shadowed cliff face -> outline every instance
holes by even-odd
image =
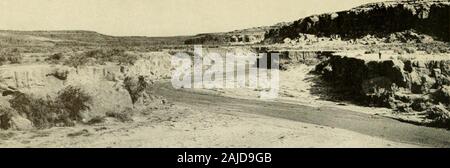
[[[358,38],[370,34],[381,36],[396,32],[413,29],[419,32],[433,36],[444,41],[450,41],[450,1],[445,0],[439,1],[428,1],[406,2],[386,2],[369,4],[346,11],[311,16],[294,22],[290,25],[277,29],[272,30],[266,34],[265,42],[271,43],[274,42],[281,42],[286,38],[293,38],[298,37],[300,33],[314,34],[320,36],[339,35],[344,38]]]
[[[437,105],[442,104],[444,108],[450,109],[450,75],[450,60],[367,60],[342,56],[334,56],[329,59],[316,66],[316,71],[323,75],[325,80],[331,82],[333,87],[338,91],[349,95],[348,98],[367,105],[388,107],[400,111],[426,111],[433,107],[433,104]]]

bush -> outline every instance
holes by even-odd
[[[450,112],[446,109],[444,105],[440,104],[436,105],[427,110],[427,118],[432,120],[432,122],[428,124],[430,126],[444,128],[450,129]]]
[[[57,63],[62,60],[63,56],[63,54],[61,53],[56,53],[49,56],[49,57],[44,60],[47,61],[51,61],[53,63]]]
[[[59,92],[59,96],[57,97],[57,101],[61,104],[69,115],[70,119],[78,121],[81,120],[80,112],[85,111],[83,110],[88,110],[91,108],[87,105],[92,101],[92,99],[88,94],[84,92],[79,88],[71,86],[66,87],[66,88]]]
[[[146,89],[148,85],[143,76],[139,76],[138,78],[126,77],[124,80],[124,86],[125,88],[128,92],[129,93],[132,100],[132,102],[134,105],[141,96],[142,98],[142,96]]]
[[[16,64],[20,64],[23,59],[23,57],[19,50],[16,48],[12,48],[14,49],[7,49],[0,51],[0,65],[7,64],[5,63]]]
[[[15,110],[24,115],[31,121],[36,128],[48,128],[53,126],[59,123],[63,123],[64,125],[68,124],[67,116],[65,116],[65,113],[62,107],[57,102],[47,99],[47,100],[40,98],[36,98],[30,95],[24,94],[22,93],[17,95],[9,101],[11,105]]]
[[[72,86],[68,86],[59,92],[58,96],[54,101],[47,96],[47,99],[37,98],[31,95],[21,93],[16,95],[14,98],[10,100],[11,107],[21,114],[25,115],[33,124],[37,128],[48,128],[54,126],[73,126],[75,121],[80,121],[81,117],[80,113],[85,110],[89,109],[88,103],[91,101],[91,97],[85,93],[81,91],[81,89]]]
[[[10,122],[9,122],[13,115],[13,109],[8,108],[1,106],[0,107],[0,129],[9,129],[11,127]]]
[[[438,51],[439,49],[439,53],[449,53],[450,49],[448,47],[444,47],[443,46],[439,47]]]

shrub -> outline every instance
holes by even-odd
[[[58,97],[54,100],[48,97],[45,99],[41,98],[37,98],[31,95],[21,93],[16,95],[13,99],[10,100],[11,107],[21,114],[25,115],[33,124],[37,128],[48,128],[54,126],[73,126],[75,121],[79,121],[81,118],[80,113],[84,110],[89,109],[88,103],[91,101],[91,97],[85,93],[81,91],[81,89],[72,86],[68,86],[59,92]]]
[[[61,53],[56,53],[49,56],[49,57],[44,60],[47,61],[51,61],[53,63],[58,63],[63,58],[63,54]]]
[[[436,105],[427,110],[427,118],[432,120],[432,121],[430,124],[429,122],[429,126],[437,127],[450,129],[450,112],[446,109],[444,105],[440,104],[439,104],[437,105]]]
[[[71,86],[69,86],[60,91],[59,93],[59,97],[58,95],[57,100],[65,109],[67,113],[68,111],[69,117],[70,119],[78,121],[81,120],[80,112],[85,111],[83,110],[88,110],[91,108],[87,105],[92,101],[92,99],[88,94],[84,92],[79,88]]]
[[[40,98],[36,98],[30,95],[24,94],[22,93],[17,95],[9,101],[12,108],[13,108],[20,113],[25,115],[33,124],[37,128],[48,128],[53,126],[58,123],[67,123],[66,117],[64,111],[59,104],[51,100],[47,99],[47,100]]]
[[[0,129],[9,129],[11,127],[10,122],[9,122],[12,117],[13,113],[13,109],[8,108],[1,106],[0,107]]]
[[[167,52],[171,55],[175,55],[179,52],[171,50]]]
[[[146,88],[147,88],[148,84],[145,80],[143,76],[139,76],[138,78],[126,77],[124,80],[124,86],[125,88],[128,92],[129,93],[133,104],[135,104],[137,101],[142,95]]]
[[[10,62],[10,64],[20,64],[21,63],[23,58],[20,56],[13,56],[15,57],[11,57],[8,59]]]
[[[23,59],[23,57],[19,50],[16,48],[12,48],[14,49],[7,49],[0,51],[0,65],[2,65],[6,63],[15,64],[20,64]]]
[[[121,122],[131,122],[133,121],[132,116],[132,109],[130,108],[125,109],[124,111],[120,112],[107,112],[106,115],[108,117],[116,118],[117,119]]]
[[[449,48],[448,47],[444,47],[443,46],[439,47],[438,51],[439,49],[439,53],[448,53],[449,52]]]

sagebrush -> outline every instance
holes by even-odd
[[[10,100],[11,107],[21,114],[22,114],[31,121],[36,128],[47,128],[55,126],[73,126],[75,121],[81,121],[81,112],[89,109],[89,105],[91,102],[91,96],[86,93],[79,88],[71,86],[68,86],[60,91],[55,99],[49,97],[45,98],[38,98],[32,95],[22,93],[15,95],[13,99]]]

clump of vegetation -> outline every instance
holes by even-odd
[[[117,119],[121,122],[131,122],[133,121],[132,116],[132,109],[130,108],[128,108],[123,111],[119,112],[107,112],[106,115],[108,117],[116,118]]]
[[[0,129],[7,129],[11,127],[10,122],[9,122],[12,117],[13,113],[13,109],[8,108],[1,106],[0,107]]]
[[[70,119],[77,120],[77,121],[81,120],[80,112],[91,109],[88,107],[88,103],[92,101],[92,100],[91,96],[84,92],[81,88],[70,86],[66,87],[66,88],[59,92],[59,97],[58,95],[57,100],[63,107],[68,114]]]
[[[57,124],[65,124],[63,125],[69,124],[68,116],[64,112],[61,105],[53,100],[33,97],[32,95],[24,94],[22,93],[17,95],[9,101],[11,105],[15,110],[24,115],[31,121],[36,128],[48,128],[53,126]]]
[[[53,60],[61,60],[63,58],[63,54],[61,53],[54,53],[56,54],[52,54],[48,59]]]
[[[394,47],[390,49],[392,49],[394,53],[401,55],[408,54],[413,54],[417,52],[417,49],[416,48],[411,46],[412,47]]]
[[[68,86],[61,91],[56,99],[52,99],[48,97],[45,99],[41,98],[37,98],[32,95],[20,93],[10,100],[11,107],[21,114],[25,115],[33,124],[37,128],[47,128],[55,126],[73,126],[75,121],[81,121],[81,112],[90,108],[88,105],[91,101],[91,97],[80,89],[72,86]]]
[[[433,46],[429,45],[431,46],[427,46],[424,51],[428,54],[434,54],[449,53],[450,49],[449,51],[448,47],[444,46]]]
[[[47,76],[53,76],[58,79],[62,80],[66,80],[68,77],[69,72],[68,70],[60,69],[56,69],[54,70],[53,71],[53,72],[47,74]]]
[[[134,105],[141,96],[142,98],[142,96],[146,89],[148,85],[143,76],[139,76],[137,79],[132,77],[126,77],[124,80],[124,86],[126,90],[127,90],[131,97],[132,102]]]
[[[11,48],[13,49],[6,48],[8,49],[1,50],[0,53],[0,65],[7,64],[7,63],[12,64],[20,64],[22,62],[23,58],[22,54],[20,52],[17,48]]]
[[[49,61],[53,63],[57,63],[60,62],[63,58],[64,57],[62,53],[56,53],[49,56],[49,57],[45,59],[45,61]]]
[[[436,106],[429,109],[428,108],[427,114],[427,118],[432,120],[431,124],[430,122],[429,125],[430,126],[437,127],[450,129],[450,112],[446,109],[444,105],[440,104]]]
[[[416,49],[411,47],[406,47],[403,49],[406,53],[411,54],[412,54],[416,53]]]
[[[112,49],[95,49],[84,52],[83,53],[72,56],[67,60],[66,59],[65,64],[71,66],[76,67],[91,64],[104,64],[107,62],[114,62],[120,64],[134,64],[134,63],[138,58],[139,57],[135,54],[129,53],[124,49],[116,48]]]

